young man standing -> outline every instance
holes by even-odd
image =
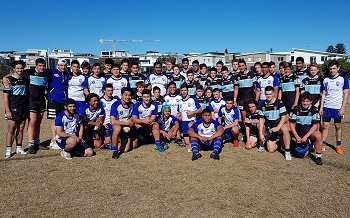
[[[80,65],[78,61],[74,59],[71,63],[71,69],[72,73],[68,75],[68,98],[74,99],[76,103],[76,110],[78,114],[82,114],[84,112],[85,108],[85,104],[84,85],[85,81],[87,78],[83,75],[81,74],[80,69]]]
[[[309,76],[302,80],[300,86],[301,92],[307,92],[311,93],[312,97],[312,105],[313,105],[318,108],[320,107],[321,91],[321,86],[323,83],[323,78],[320,74],[319,76],[319,68],[317,63],[311,63],[309,67],[310,71]]]
[[[196,120],[196,115],[202,112],[201,106],[195,98],[189,96],[188,92],[188,88],[186,84],[183,84],[180,89],[181,95],[182,95],[182,99],[179,103],[178,113],[177,118],[182,121],[181,122],[181,128],[183,133],[184,141],[188,148],[188,152],[191,152],[190,142],[188,132],[189,129]]]
[[[170,80],[173,75],[174,71],[173,70],[174,64],[169,58],[168,61],[167,59],[165,63],[166,65],[166,69],[163,73],[163,75],[164,75],[168,78],[169,82]]]
[[[338,60],[332,60],[328,65],[330,75],[324,79],[321,89],[322,90],[321,99],[320,110],[320,114],[323,118],[323,128],[322,132],[323,140],[324,149],[327,143],[326,141],[328,136],[330,124],[331,119],[334,118],[334,123],[336,130],[336,150],[338,154],[343,154],[342,145],[342,138],[341,121],[345,113],[345,109],[348,98],[349,88],[349,84],[348,79],[346,76],[339,73],[340,67]]]
[[[68,98],[64,103],[64,111],[60,112],[55,118],[55,127],[57,131],[56,140],[57,144],[62,150],[60,155],[66,159],[72,159],[71,153],[73,152],[75,155],[87,157],[91,157],[93,154],[93,150],[84,142],[83,137],[84,130],[81,118],[76,112],[76,106],[74,100]]]
[[[56,142],[55,119],[56,115],[64,110],[64,102],[67,97],[68,81],[67,64],[66,60],[62,59],[58,61],[57,68],[47,72],[49,77],[48,90],[49,90],[48,95],[47,113],[47,117],[50,121],[50,124],[52,136],[51,140],[50,147],[54,149],[61,149],[57,146]]]
[[[239,72],[239,67],[238,62],[240,62],[236,59],[233,59],[231,65],[232,63],[232,72],[231,70],[230,75],[234,77],[235,78],[238,76]]]
[[[106,84],[112,84],[113,86],[113,97],[116,97],[121,98],[121,89],[125,87],[130,87],[130,85],[127,78],[122,77],[122,76],[120,73],[120,69],[119,65],[112,65],[112,76],[110,77],[106,80]]]
[[[128,79],[130,75],[129,70],[128,72],[129,66],[129,60],[125,59],[123,59],[120,64],[120,75],[124,78]]]
[[[200,73],[199,62],[198,60],[194,60],[193,62],[192,60],[192,71],[194,74],[194,78],[195,78],[199,77],[201,72]]]
[[[202,119],[194,123],[190,128],[188,132],[191,140],[190,142],[192,149],[192,161],[197,160],[203,156],[199,153],[200,147],[203,150],[207,150],[212,149],[213,151],[209,157],[216,160],[220,160],[219,153],[221,148],[222,142],[221,138],[224,131],[224,128],[215,120],[211,119],[211,111],[208,109],[204,109],[202,115]]]
[[[103,72],[101,73],[103,77],[107,78],[108,77],[112,75],[111,71],[112,67],[112,66],[114,63],[114,61],[110,58],[106,58],[105,61],[104,68],[105,68]]]
[[[261,64],[262,74],[257,80],[256,89],[256,98],[255,100],[260,104],[262,104],[266,99],[264,89],[265,91],[265,87],[270,86],[272,86],[274,89],[275,96],[278,96],[279,85],[278,80],[276,77],[272,76],[272,75],[269,70],[269,64],[266,62],[265,62]]]
[[[304,58],[300,57],[297,57],[296,60],[296,71],[293,72],[293,74],[295,74],[299,79],[301,81],[307,77],[309,72],[308,71],[305,67]]]
[[[155,149],[161,152],[164,152],[165,150],[160,141],[160,134],[159,125],[156,121],[156,119],[158,111],[158,105],[155,103],[151,101],[151,91],[147,89],[145,89],[142,94],[142,102],[139,102],[134,105],[132,112],[132,116],[131,121],[136,124],[135,125],[138,131],[138,134],[147,136],[146,135],[151,131],[155,140]]]
[[[283,139],[285,154],[285,159],[288,161],[292,159],[290,151],[290,140],[291,140],[289,131],[287,126],[285,122],[287,113],[283,103],[275,97],[274,91],[272,86],[266,86],[265,91],[266,100],[260,106],[261,109],[260,114],[259,133],[261,142],[266,142],[267,147],[267,151],[272,153],[276,151],[278,147],[277,140],[278,142],[279,135],[283,135]]]

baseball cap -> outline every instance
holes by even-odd
[[[62,64],[67,65],[67,61],[64,59],[59,59],[57,65],[58,65]]]

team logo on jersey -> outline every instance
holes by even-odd
[[[95,81],[92,81],[92,84],[95,84]]]
[[[320,81],[317,81],[317,84],[320,85]]]
[[[277,110],[277,106],[276,107],[275,105],[274,110]]]
[[[204,129],[200,129],[200,132],[203,133],[204,133]]]
[[[123,115],[123,111],[120,111],[120,115]]]
[[[154,82],[155,78],[155,77],[153,77],[152,79]]]
[[[82,83],[84,81],[81,79],[79,79],[79,83]]]
[[[55,77],[59,77],[59,74],[54,74]]]
[[[308,85],[309,82],[307,81],[306,80],[305,85]]]
[[[337,81],[336,84],[336,86],[339,86],[340,84],[341,83]]]
[[[312,113],[310,112],[308,112],[308,116],[312,116]]]
[[[268,84],[271,84],[271,81],[268,81]]]
[[[191,105],[191,103],[188,103],[189,108]]]

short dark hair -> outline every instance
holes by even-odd
[[[268,66],[269,67],[270,66],[269,62],[264,62],[260,64],[262,65],[260,66]]]
[[[113,85],[111,83],[107,83],[109,84],[104,85],[103,90],[106,90],[106,88],[112,88],[113,90]]]
[[[110,58],[106,58],[104,62],[106,64],[110,64],[110,65],[114,64],[114,61]]]
[[[111,69],[115,68],[119,68],[120,70],[120,65],[118,64],[112,64],[111,67]]]
[[[128,87],[123,87],[121,90],[121,94],[123,94],[125,92],[130,92],[132,96],[133,92],[132,89]]]
[[[155,67],[157,65],[161,65],[162,67],[162,63],[158,61],[156,61],[153,66]]]
[[[123,59],[122,61],[121,59],[120,65],[122,65],[124,63],[128,63],[129,65],[129,60],[127,59]]]
[[[228,68],[225,66],[223,66],[222,69],[222,71],[228,71]]]
[[[296,60],[296,62],[301,61],[303,64],[304,62],[304,58],[302,57],[297,57]]]
[[[246,102],[247,109],[250,103],[251,104],[255,104],[256,107],[258,107],[258,105],[257,101],[256,101],[252,99],[251,99]]]
[[[194,74],[194,71],[191,69],[187,71],[187,75],[190,74]]]
[[[88,103],[92,100],[91,99],[95,97],[99,99],[99,96],[97,94],[93,93],[89,93],[86,97],[86,103]]]
[[[207,65],[204,63],[203,63],[199,65],[200,69],[204,68],[203,67],[207,68]]]
[[[290,62],[286,62],[283,67],[283,69],[285,69],[289,67],[291,69],[293,69],[293,67],[291,63]]]
[[[238,63],[242,63],[246,65],[246,63],[244,59],[239,59]]]
[[[301,101],[308,99],[311,101],[312,101],[312,96],[310,92],[307,91],[305,92],[302,94],[301,93],[300,100]]]
[[[158,86],[154,86],[156,87],[153,87],[153,92],[157,91],[156,90],[160,91],[160,88]]]
[[[237,62],[238,64],[239,60],[235,59],[234,59],[230,62],[232,63]]]
[[[168,87],[171,85],[175,85],[176,87],[176,83],[174,81],[170,81],[172,82],[169,82]]]
[[[64,106],[68,106],[68,105],[72,104],[76,105],[76,101],[75,100],[71,98],[67,98],[64,102]]]
[[[273,66],[272,65],[276,66],[275,62],[271,61],[269,63],[269,67]]]
[[[145,87],[146,86],[144,82],[143,81],[139,81],[137,82],[136,83],[136,87],[143,86],[141,87]]]
[[[84,61],[83,63],[82,61],[81,68],[85,69],[83,68],[86,68],[90,69],[90,63],[86,61]]]
[[[139,67],[139,64],[136,62],[132,62],[131,65],[131,67],[137,65],[135,66]]]
[[[210,72],[213,71],[217,72],[217,69],[215,67],[211,67],[213,68],[210,68]]]
[[[35,62],[36,65],[41,64],[45,64],[46,66],[46,62],[45,59],[41,58],[37,58]]]
[[[181,84],[180,89],[186,88],[187,90],[188,88],[188,87],[186,83],[182,83],[184,84]]]
[[[211,115],[211,110],[209,108],[205,108],[202,112],[202,114],[206,113],[210,113]]]
[[[25,62],[21,60],[16,60],[18,61],[15,61],[11,63],[11,67],[14,69],[16,66],[17,65],[19,64],[23,66],[24,69],[26,67],[26,63]]]
[[[198,60],[194,60],[193,62],[192,60],[192,66],[194,64],[198,64],[199,66],[199,61]]]
[[[200,86],[197,86],[196,90],[203,90],[204,92],[204,87],[202,85],[198,85]]]
[[[100,67],[102,66],[98,63],[94,63],[92,67]]]
[[[224,66],[224,64],[220,59],[216,64],[216,65],[220,64],[220,65]]]
[[[230,96],[226,97],[225,101],[234,101],[234,100],[233,96]]]
[[[260,65],[262,65],[261,62],[255,62],[254,67],[258,65],[262,66]]]
[[[78,64],[80,67],[80,64],[78,60],[72,60],[71,65],[72,66],[74,64]]]
[[[146,95],[144,94],[149,95],[151,96],[151,91],[149,89],[145,89],[142,91],[142,95]]]
[[[338,68],[340,64],[339,63],[337,60],[332,60],[328,63],[328,67],[330,67],[334,65],[336,65]]]
[[[215,87],[212,91],[213,93],[216,92],[220,92],[220,89],[216,88]]]
[[[182,63],[187,62],[185,61],[189,62],[189,59],[187,58],[183,58],[182,61]]]
[[[268,86],[266,87],[265,88],[265,92],[270,91],[274,91],[274,90],[272,86]]]

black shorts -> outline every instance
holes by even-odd
[[[42,113],[46,111],[46,102],[44,101],[30,101],[30,107],[29,111],[31,112],[38,113]]]
[[[55,119],[56,115],[62,111],[64,110],[64,103],[57,102],[55,101],[49,100],[47,106],[47,119]]]
[[[11,109],[12,116],[11,119],[7,118],[6,114],[5,113],[5,118],[6,120],[21,121],[27,119],[29,116],[29,110],[24,109],[26,108],[22,108],[20,109]]]
[[[238,100],[237,102],[237,106],[239,110],[246,110],[246,105],[247,101],[245,100]]]
[[[70,152],[76,156],[83,156],[85,152],[86,149],[90,148],[87,143],[83,142],[79,142],[81,143],[77,143],[76,145]],[[63,138],[57,139],[56,140],[57,145],[62,149],[64,149],[66,145],[66,140],[69,138],[64,137]]]

